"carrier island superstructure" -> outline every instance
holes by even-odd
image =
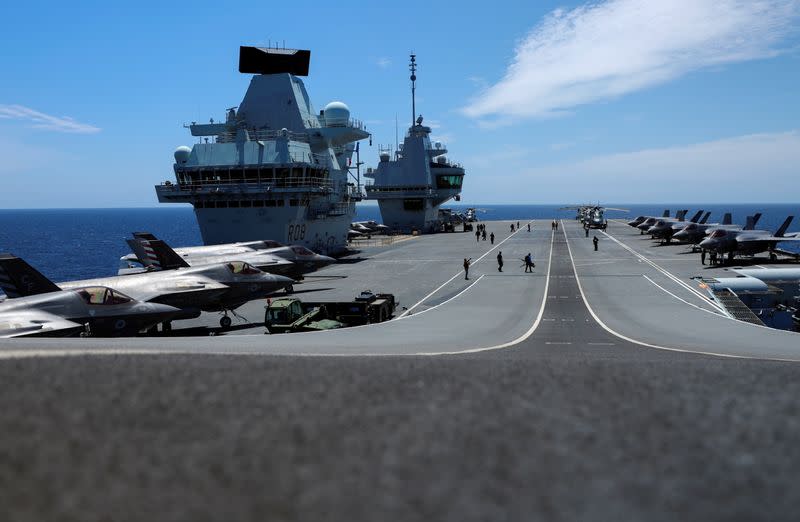
[[[363,197],[360,188],[348,179],[351,157],[357,142],[370,136],[362,124],[351,119],[348,107],[342,102],[330,102],[318,115],[313,108],[303,82],[298,76],[308,76],[310,50],[240,47],[239,72],[254,75],[240,105],[227,110],[225,121],[188,125],[192,135],[200,140],[191,147],[180,146],[175,152],[175,182],[168,181],[155,187],[159,203],[192,203],[204,244],[212,244],[268,239],[303,245],[321,253],[334,254],[346,248],[348,231],[355,214],[355,203]]]
[[[410,60],[412,99],[412,123],[399,150],[394,151],[394,160],[390,151],[381,150],[377,168],[367,170],[365,177],[373,179],[374,183],[365,185],[367,197],[378,201],[383,223],[395,230],[407,232],[417,231],[426,233],[439,231],[446,220],[440,214],[440,205],[451,199],[459,200],[465,171],[462,166],[450,162],[446,159],[447,149],[439,142],[432,144],[430,138],[431,128],[423,125],[423,117],[416,115],[415,97],[416,77],[416,56],[412,54]]]

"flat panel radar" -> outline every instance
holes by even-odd
[[[271,74],[288,73],[298,76],[307,76],[309,71],[310,57],[310,50],[305,50],[240,46],[239,72],[250,74]]]

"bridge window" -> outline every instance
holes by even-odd
[[[403,206],[404,210],[409,211],[419,211],[424,209],[424,200],[420,198],[416,198],[412,199],[403,199]]]
[[[460,189],[462,185],[463,181],[463,176],[459,175],[441,175],[437,177],[437,189]]]

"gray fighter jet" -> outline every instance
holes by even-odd
[[[787,218],[774,234],[765,230],[735,230],[717,229],[713,231],[709,237],[700,242],[699,246],[703,249],[723,255],[728,254],[728,261],[733,260],[736,255],[751,255],[768,251],[771,259],[775,260],[777,256],[774,252],[776,245],[781,242],[790,241],[800,241],[800,233],[785,234],[794,216],[788,216]]]
[[[661,239],[663,243],[670,243],[673,234],[685,226],[685,221],[673,219],[662,218],[647,230],[647,234],[650,234],[653,239]],[[699,210],[689,221],[691,223],[697,223],[703,212],[703,210]],[[710,214],[710,212],[706,214],[706,220]]]
[[[715,230],[719,229],[732,230],[752,230],[754,229],[762,214],[758,213],[746,217],[746,222],[744,226],[732,223],[732,215],[725,212],[722,223],[700,224],[691,223],[687,225],[681,230],[673,235],[673,239],[679,241],[697,245]]]
[[[142,302],[110,288],[102,286],[77,287],[71,290],[63,290],[19,258],[10,254],[0,254],[0,286],[8,297],[0,303],[0,338],[32,336],[64,336],[82,333],[88,333],[95,336],[111,336],[134,335],[159,323],[167,322],[180,315],[180,309],[164,304]]]
[[[679,222],[683,222],[686,214],[688,213],[688,209],[686,209],[677,211],[675,218],[670,218],[666,217],[662,218],[655,218],[651,217],[639,224],[636,228],[638,228],[642,234],[648,233],[649,229],[655,225],[661,220],[665,220],[671,223]]]
[[[318,254],[302,246],[297,245],[246,251],[239,253],[205,253],[184,249],[183,255],[173,249],[163,241],[151,235],[149,239],[137,238],[128,242],[140,263],[150,270],[162,270],[224,262],[234,259],[247,262],[266,272],[284,275],[297,280],[302,278],[304,274],[311,272],[335,262],[333,258]]]
[[[355,222],[351,223],[351,229],[364,234],[385,234],[390,231],[390,227],[380,224],[373,220],[365,221]]]
[[[219,324],[226,329],[232,322],[228,314],[246,302],[262,298],[277,291],[290,288],[294,281],[286,277],[266,273],[247,263],[238,260],[182,269],[57,283],[57,289],[77,289],[83,287],[105,286],[117,291],[123,292],[140,301],[165,304],[181,309],[182,313],[177,319],[197,317],[201,311],[216,311],[224,313]],[[39,272],[18,257],[17,261],[13,269],[19,281],[29,281]],[[23,296],[39,293],[29,285],[19,286],[18,295]]]
[[[627,224],[630,226],[636,228],[645,221],[649,219],[653,219],[653,224],[660,216],[647,216],[641,215],[630,221]],[[661,217],[664,218],[668,218],[670,215],[670,211],[667,209],[665,209]]]

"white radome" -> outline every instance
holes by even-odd
[[[345,103],[338,101],[333,101],[326,105],[323,112],[326,124],[329,126],[346,126],[350,118],[350,109]]]
[[[191,152],[191,148],[187,146],[180,146],[175,149],[174,153],[174,157],[177,164],[185,164],[188,160],[190,156]]]

